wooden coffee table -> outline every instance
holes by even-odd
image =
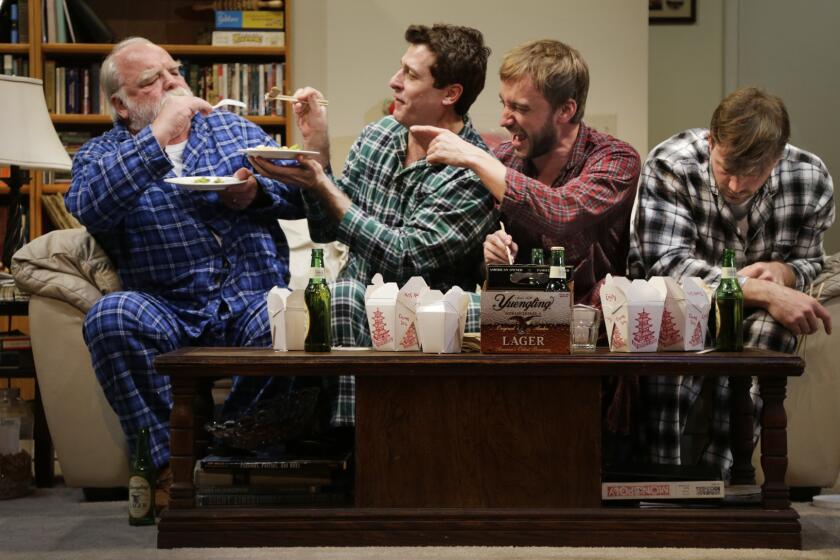
[[[791,508],[784,477],[787,466],[785,399],[786,377],[802,375],[804,364],[799,357],[774,352],[614,354],[605,351],[580,355],[516,355],[389,353],[366,351],[337,351],[321,354],[241,348],[186,348],[157,357],[157,371],[171,377],[174,404],[171,420],[171,465],[174,476],[171,505],[160,517],[158,548],[192,546],[538,545],[543,546],[663,546],[801,548],[799,517]],[[198,396],[208,394],[213,379],[233,374],[251,376],[282,375],[329,376],[356,374],[356,478],[354,507],[308,508],[195,508],[191,476],[195,460],[203,456],[208,441],[202,427],[211,411]],[[750,459],[752,434],[751,376],[759,376],[763,406],[762,464],[765,476],[761,506],[705,509],[650,509],[602,507],[600,499],[601,451],[601,377],[608,375],[730,375],[733,389],[734,482],[747,483],[755,479]]]

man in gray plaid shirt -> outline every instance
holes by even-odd
[[[483,240],[498,221],[492,197],[471,170],[427,163],[424,145],[408,133],[411,125],[432,125],[449,130],[487,151],[466,113],[484,86],[489,49],[484,46],[482,34],[473,28],[439,24],[430,27],[413,25],[404,33],[409,45],[389,85],[395,94],[393,115],[365,127],[350,151],[342,178],[334,178],[329,167],[329,144],[325,108],[318,103],[321,93],[309,87],[295,92],[294,110],[306,149],[318,151],[320,156],[302,160],[300,167],[282,167],[257,158],[252,164],[264,174],[302,187],[311,237],[317,242],[340,241],[349,247],[348,262],[333,287],[333,344],[345,346],[367,346],[371,345],[364,305],[364,292],[374,273],[381,272],[385,280],[402,284],[412,276],[421,275],[432,288],[444,290],[456,285],[473,292],[480,279]],[[332,415],[332,426],[351,426],[354,421],[354,379],[348,375],[340,378]],[[472,305],[468,328],[477,326],[477,305]]]
[[[652,149],[641,175],[634,222],[631,228],[630,272],[633,277],[671,276],[676,279],[695,275],[714,286],[720,281],[720,263],[725,247],[735,250],[745,302],[744,345],[793,353],[797,336],[816,332],[821,323],[831,333],[830,314],[806,291],[823,266],[823,233],[834,222],[833,182],[822,160],[787,143],[791,126],[783,100],[754,88],[741,88],[725,98],[713,113],[710,130],[692,129],[676,135]],[[645,459],[660,463],[681,463],[680,438],[689,410],[702,390],[703,378],[686,377],[642,378],[641,429]],[[714,378],[710,439],[701,459],[705,463],[726,467],[731,464],[728,377]]]

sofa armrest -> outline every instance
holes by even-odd
[[[103,294],[121,290],[121,284],[115,269],[105,252],[85,229],[79,228],[53,231],[28,243],[13,255],[11,270],[18,288],[26,292],[65,301],[85,313]]]

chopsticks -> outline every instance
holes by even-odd
[[[288,95],[284,95],[277,87],[273,87],[269,92],[265,94],[265,100],[268,101],[280,100],[284,101],[293,102],[299,101],[296,97]],[[322,106],[326,106],[330,103],[325,99],[318,99],[317,103]]]
[[[505,249],[510,266],[514,264],[514,260],[509,248],[506,244]],[[500,221],[499,223],[501,230],[503,233],[507,233],[505,229],[505,227],[504,223]]]

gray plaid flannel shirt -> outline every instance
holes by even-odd
[[[788,144],[768,180],[754,196],[748,219],[749,226],[746,236],[738,231],[736,221],[717,189],[709,161],[708,130],[692,129],[676,135],[655,147],[648,157],[642,172],[631,233],[629,268],[632,277],[670,276],[678,280],[686,276],[698,276],[715,286],[720,278],[719,264],[725,247],[735,249],[737,268],[759,261],[780,261],[789,264],[795,272],[797,290],[805,290],[821,270],[823,261],[823,233],[834,221],[833,183],[827,169],[819,157]],[[643,378],[642,438],[648,458],[655,462],[680,463],[680,432],[684,428],[688,410],[699,394],[703,379],[687,377]],[[721,377],[715,385],[710,442],[702,458],[704,462],[726,466],[732,462],[729,444],[729,402],[728,377]],[[745,326],[745,345],[790,352],[796,347],[793,335],[763,310],[748,311]]]
[[[360,291],[378,271],[386,280],[402,284],[414,275],[423,276],[431,288],[444,290],[456,285],[471,292],[480,280],[480,264],[483,258],[482,243],[498,220],[492,197],[471,170],[442,165],[430,165],[424,158],[404,167],[408,138],[408,130],[390,116],[366,126],[350,151],[342,177],[333,181],[353,202],[340,222],[336,223],[327,213],[318,198],[304,190],[303,196],[312,239],[318,242],[340,241],[349,247],[348,261],[333,288],[333,321],[334,343],[352,345],[369,344],[364,306]],[[346,375],[339,378],[337,398],[333,406],[332,425],[350,425],[354,423],[355,391],[353,376]],[[460,137],[486,150],[486,145],[466,117]],[[341,335],[353,331],[354,336]]]

